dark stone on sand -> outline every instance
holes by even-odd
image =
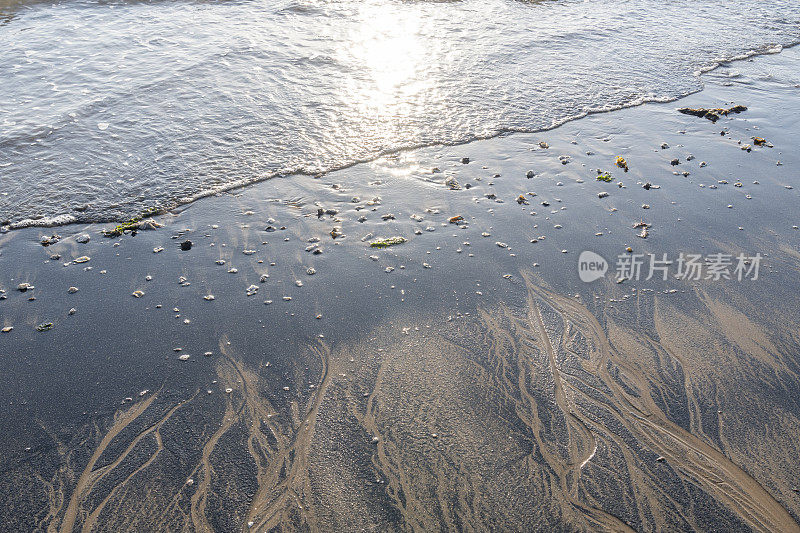
[[[180,249],[183,251],[189,251],[192,247],[193,243],[189,240],[187,240],[180,243]]]
[[[468,164],[470,161],[469,157],[463,157],[461,160],[462,164]]]
[[[317,216],[318,218],[322,218],[324,216],[325,212],[326,211],[322,208],[318,208],[317,212]]]
[[[680,164],[680,160],[676,158],[674,159],[672,159],[670,163],[672,166],[676,166]]]
[[[272,232],[276,231],[276,228],[272,226],[267,226],[265,229],[266,232]]]

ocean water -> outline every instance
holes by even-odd
[[[508,132],[541,130],[584,115],[654,100],[670,100],[702,88],[700,73],[723,61],[759,53],[773,53],[800,40],[800,2],[789,0],[762,2],[742,0],[543,0],[401,1],[397,0],[107,1],[67,0],[53,3],[0,0],[0,221],[15,227],[79,221],[108,221],[130,217],[149,207],[165,208],[209,194],[278,175],[324,172],[414,146],[460,143]]]

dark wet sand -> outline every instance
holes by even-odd
[[[505,530],[510,531],[800,531],[800,322],[797,317],[800,216],[797,203],[800,135],[799,49],[780,54],[731,65],[707,75],[707,90],[682,100],[593,116],[541,134],[514,135],[461,146],[418,150],[324,176],[277,179],[190,205],[158,219],[165,227],[109,240],[99,234],[103,226],[31,228],[0,235],[0,327],[14,327],[0,336],[0,529],[11,531]],[[577,277],[577,256],[590,249],[613,261],[630,246],[638,253],[760,253],[764,256],[758,281],[604,280],[585,285]],[[677,106],[727,107],[733,101],[749,110],[714,123],[675,112]],[[361,237],[404,236],[409,242],[384,250],[371,249]],[[618,178],[609,184],[594,180],[598,166]],[[754,135],[775,144],[741,151]],[[63,240],[45,249],[38,240],[54,232]],[[632,225],[641,219],[652,225],[645,240]],[[452,174],[463,187],[455,192],[442,184]],[[627,158],[630,173],[613,166],[616,155]],[[466,218],[465,228],[447,222],[456,214]],[[22,294],[15,288],[24,281],[36,287]],[[195,246],[182,252],[177,244],[188,238]],[[331,239],[333,227],[340,227],[346,237]],[[92,237],[86,245],[74,241],[83,232]],[[339,211],[317,218],[317,207]],[[40,333],[35,326],[49,322],[54,328]],[[318,238],[321,255],[307,251]],[[514,200],[527,194],[529,206]]]

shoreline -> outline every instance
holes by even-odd
[[[702,80],[704,75],[713,72],[719,68],[765,56],[775,55],[800,45],[800,40],[784,45],[770,45],[766,49],[750,51],[724,60],[716,61],[711,65],[694,73],[701,86],[695,91],[674,97],[659,99],[643,97],[624,105],[597,110],[585,111],[574,116],[564,118],[547,127],[538,129],[504,129],[489,135],[482,136],[478,135],[462,142],[421,144],[398,148],[378,154],[370,158],[354,161],[342,166],[318,172],[298,171],[286,173],[276,173],[266,177],[248,179],[200,192],[189,198],[172,200],[169,207],[160,208],[154,207],[159,215],[165,215],[203,199],[229,193],[273,179],[282,179],[296,177],[309,177],[320,178],[332,173],[345,171],[360,165],[366,165],[385,158],[430,148],[454,148],[515,134],[532,134],[545,133],[560,128],[566,124],[598,114],[611,113],[650,104],[665,104],[679,101],[701,92],[706,88]],[[36,219],[24,219],[5,225],[0,224],[0,233],[33,227],[46,228],[67,226],[75,224],[97,224],[124,223],[131,219],[114,218],[83,221],[73,214],[63,213],[58,215]]]
[[[267,181],[196,202],[155,218],[165,227],[106,240],[96,224],[62,226],[60,241],[43,248],[40,227],[0,234],[0,328],[0,391],[3,419],[0,522],[19,529],[93,525],[102,529],[314,529],[322,524],[346,529],[429,530],[452,528],[635,529],[800,530],[799,453],[800,332],[793,289],[800,280],[800,214],[796,213],[800,156],[793,151],[799,110],[798,47],[709,73],[705,90],[680,99],[690,107],[719,107],[735,99],[749,110],[715,122],[678,113],[670,101],[591,115],[550,130],[400,153],[320,176]],[[615,260],[633,254],[763,254],[758,280],[617,279]],[[588,284],[578,279],[579,252],[592,250],[610,263],[606,276]],[[378,250],[368,243],[403,236],[404,243]],[[597,181],[597,169],[613,174],[612,182]],[[775,147],[754,145],[751,137],[763,137]],[[616,165],[615,157],[625,158],[629,172]]]

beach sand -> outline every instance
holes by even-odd
[[[29,228],[0,235],[0,359],[0,524],[12,531],[514,530],[519,531],[637,530],[800,531],[800,322],[798,316],[800,120],[800,48],[730,64],[704,75],[706,90],[677,101],[596,114],[543,133],[507,135],[466,145],[417,149],[324,175],[280,178],[198,201],[156,218],[162,228],[104,239],[101,225]],[[616,279],[616,259],[634,254],[681,254],[763,255],[758,279]],[[578,278],[578,256],[589,249],[609,261],[607,276],[588,284]],[[713,121],[676,112],[678,107],[730,107],[736,103],[749,109]],[[397,235],[407,242],[382,249],[368,243]],[[613,173],[614,182],[597,181],[597,169]],[[44,248],[39,240],[55,233],[61,240]],[[627,160],[628,173],[614,164],[618,155]],[[774,147],[753,144],[761,136]],[[452,176],[461,188],[444,185]]]

